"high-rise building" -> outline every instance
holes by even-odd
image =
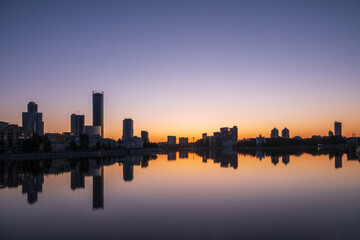
[[[124,142],[125,143],[131,142],[131,141],[133,137],[133,120],[130,118],[123,120],[123,135],[122,139]]]
[[[340,122],[335,122],[334,124],[334,128],[335,136],[342,136],[342,123]]]
[[[33,134],[37,134],[41,136],[44,134],[44,123],[42,120],[42,113],[38,113],[38,105],[33,102],[29,102],[28,105],[28,112],[23,112],[22,115],[22,124],[24,131],[24,137],[27,137]]]
[[[85,117],[84,115],[80,115],[72,114],[71,117],[71,135],[74,136],[79,137],[77,136],[81,135],[85,133]]]
[[[176,136],[168,136],[167,138],[168,142],[167,140],[168,145],[176,145]]]
[[[149,135],[147,131],[141,131],[141,138],[144,143],[149,142]]]
[[[334,135],[334,133],[333,132],[329,130],[328,135],[330,137]]]
[[[282,138],[289,139],[289,130],[285,127],[282,131]]]
[[[234,141],[236,143],[238,140],[238,130],[237,126],[233,126],[233,128],[230,128],[230,132],[232,137],[232,141]]]
[[[271,132],[271,138],[278,138],[279,136],[279,132],[275,127]]]
[[[104,135],[104,98],[103,100],[104,93],[102,92],[93,91],[92,93],[93,95],[93,126],[101,126],[101,136],[103,139]]]

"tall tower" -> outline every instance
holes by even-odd
[[[124,142],[125,143],[130,142],[133,136],[133,121],[130,117],[130,119],[124,119],[123,122],[123,139],[122,139]]]
[[[334,124],[334,128],[335,136],[342,136],[342,123],[340,122],[335,122]]]
[[[101,126],[101,135],[102,139],[104,136],[103,131],[104,133],[104,120],[103,116],[104,112],[104,105],[103,98],[104,94],[101,90],[101,92],[97,91],[94,91],[92,92],[93,96],[93,126]]]
[[[42,120],[42,113],[38,113],[38,105],[33,102],[29,102],[28,105],[28,112],[23,112],[22,115],[22,124],[24,131],[24,136],[26,137],[35,133],[41,136],[43,135],[44,131],[44,123]]]

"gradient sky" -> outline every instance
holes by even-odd
[[[360,135],[360,1],[289,1],[0,1],[0,120],[21,124],[21,114],[30,100],[39,104],[39,111],[43,112],[46,132],[57,132],[70,131],[70,114],[78,112],[85,115],[86,124],[92,124],[92,89],[105,91],[105,137],[117,138],[122,136],[122,119],[132,116],[136,135],[142,130],[149,130],[151,141],[165,141],[167,135],[185,136],[199,138],[202,132],[212,133],[221,127],[237,125],[239,129],[239,138],[254,137],[260,133],[268,137],[272,128],[289,128],[291,136],[299,135],[306,137],[316,134],[326,135],[335,120],[343,121],[343,132],[345,136]]]

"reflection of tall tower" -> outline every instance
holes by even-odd
[[[123,180],[126,181],[131,181],[133,180],[134,170],[132,162],[129,160],[124,160],[123,165]]]
[[[337,169],[338,168],[342,168],[342,156],[340,155],[336,156],[335,157],[335,168]]]
[[[103,209],[104,207],[104,177],[103,166],[100,167],[94,170],[93,181],[93,210],[100,209],[100,208]]]
[[[271,158],[271,162],[276,166],[278,164],[279,160],[279,156],[272,155]]]
[[[104,137],[104,121],[103,117],[104,111],[104,105],[103,98],[104,94],[103,92],[99,92],[93,91],[93,126],[101,126],[101,137]]]
[[[283,155],[282,157],[282,161],[286,166],[288,164],[290,160],[290,156],[288,155]]]
[[[76,168],[71,170],[71,189],[74,190],[78,188],[85,188],[85,173],[80,171],[80,167],[77,163]]]
[[[43,174],[40,174],[36,176],[25,176],[22,187],[22,193],[25,194],[27,193],[27,199],[28,203],[32,204],[38,201],[38,192],[42,192],[42,185],[44,181]]]

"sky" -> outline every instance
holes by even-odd
[[[26,110],[28,101],[36,102],[44,120],[45,132],[59,132],[70,131],[70,115],[74,113],[85,114],[86,125],[92,125],[92,90],[104,90],[104,136],[116,139],[122,137],[122,119],[130,118],[134,119],[134,133],[139,136],[141,130],[147,130],[151,141],[166,141],[167,134],[179,137],[200,138],[205,131],[210,135],[221,127],[238,125],[239,139],[260,135],[269,136],[272,128],[276,127],[280,130],[286,127],[290,130],[290,136],[310,137],[314,135],[326,135],[336,121],[343,122],[343,136],[360,135],[360,1],[260,1],[55,1],[0,1],[0,121],[21,124],[21,113]]]

